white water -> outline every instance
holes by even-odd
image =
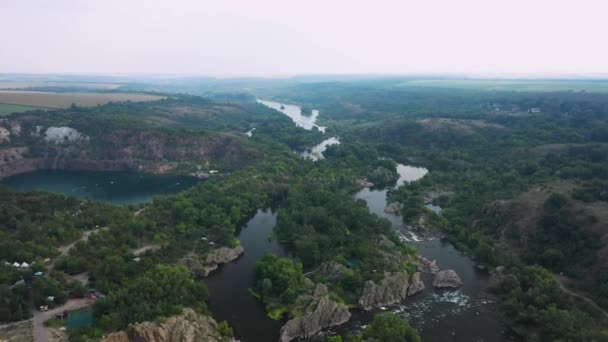
[[[321,127],[316,124],[317,118],[319,115],[319,110],[312,110],[312,115],[303,115],[301,111],[301,107],[297,106],[298,105],[283,104],[276,102],[257,99],[257,102],[266,106],[274,109],[281,112],[286,115],[290,117],[297,127],[301,127],[307,130],[312,130],[314,126],[321,132],[325,132],[326,127]]]

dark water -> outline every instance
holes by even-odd
[[[507,339],[504,333],[504,326],[500,323],[494,296],[486,292],[489,278],[487,273],[479,271],[471,259],[461,254],[450,244],[439,239],[427,240],[420,237],[404,224],[400,216],[383,212],[386,205],[386,190],[377,190],[363,189],[354,196],[366,201],[371,212],[390,221],[393,227],[407,244],[416,246],[421,255],[431,260],[436,259],[441,269],[453,269],[459,274],[464,284],[458,290],[435,290],[432,286],[432,276],[423,274],[423,279],[426,289],[410,298],[400,305],[385,309],[398,313],[418,329],[424,341],[503,341]],[[413,168],[401,165],[398,169],[401,177],[397,184],[407,186],[408,182],[414,181],[424,176],[426,170],[419,168]],[[348,324],[347,330],[367,324],[371,318],[371,313],[357,312]]]
[[[275,243],[268,240],[276,223],[276,214],[270,211],[259,210],[241,231],[238,237],[244,249],[244,255],[234,262],[225,265],[219,270],[204,280],[208,288],[211,300],[210,307],[214,317],[218,321],[226,320],[233,327],[236,337],[244,342],[257,341],[278,341],[279,331],[284,322],[272,320],[266,316],[266,312],[262,303],[252,296],[249,290],[253,285],[253,272],[255,263],[267,252],[282,256],[286,256],[282,249]]]
[[[118,204],[140,203],[150,201],[156,196],[174,194],[191,187],[198,183],[198,179],[192,177],[155,175],[131,172],[76,171],[40,170],[9,177],[1,181],[2,184],[18,191],[44,190],[82,198],[107,201]]]

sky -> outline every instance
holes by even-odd
[[[169,74],[223,76],[276,76],[300,74],[325,74],[494,73],[573,74],[608,73],[608,0],[402,0],[398,1],[382,0],[365,1],[351,0],[166,0],[0,0],[0,73]]]

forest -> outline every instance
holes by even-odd
[[[430,173],[419,181],[389,191],[389,202],[400,202],[403,220],[426,234],[443,236],[499,281],[489,290],[496,294],[505,326],[522,340],[544,340],[593,341],[608,338],[605,321],[598,309],[562,292],[560,276],[571,278],[570,288],[591,297],[602,308],[608,308],[608,264],[601,256],[605,249],[608,164],[608,95],[583,92],[520,92],[397,86],[401,80],[369,80],[271,85],[255,94],[320,110],[319,124],[328,126],[326,135],[298,128],[286,117],[255,102],[252,94],[210,94],[206,97],[181,94],[150,103],[113,103],[91,108],[72,108],[48,112],[32,111],[8,116],[20,120],[34,118],[47,124],[75,126],[95,138],[107,130],[162,132],[176,141],[188,136],[212,136],[222,133],[244,133],[255,126],[253,136],[244,142],[254,158],[177,195],[156,198],[148,204],[121,206],[42,192],[19,193],[0,187],[0,321],[18,321],[32,316],[30,302],[53,307],[87,291],[72,277],[87,273],[92,287],[105,296],[94,306],[94,327],[72,333],[73,340],[98,337],[136,322],[157,320],[179,313],[183,307],[192,307],[202,314],[212,314],[205,303],[211,300],[203,284],[178,262],[190,250],[204,256],[214,247],[237,247],[239,231],[258,209],[277,209],[277,222],[272,238],[288,251],[289,259],[266,254],[254,268],[252,294],[262,302],[270,318],[285,319],[301,316],[304,305],[300,297],[310,290],[309,282],[328,285],[331,299],[354,308],[366,280],[379,281],[385,272],[415,272],[417,251],[398,238],[388,222],[370,213],[364,201],[353,198],[363,179],[383,188],[396,182],[396,162],[426,167]],[[420,336],[407,322],[391,314],[376,315],[365,330],[328,339],[332,341],[420,341]],[[329,147],[319,162],[303,161],[296,154],[329,136],[340,136],[341,145]],[[336,280],[315,270],[330,262],[346,269]],[[37,143],[33,137],[23,137],[10,143],[12,147]],[[159,247],[134,259],[133,251],[149,244]],[[17,269],[10,264],[35,261],[28,270]],[[67,255],[61,255],[58,247],[77,242]],[[429,202],[441,206],[439,215],[425,207]],[[76,242],[88,231],[96,230],[87,241]],[[427,224],[418,227],[421,216]]]

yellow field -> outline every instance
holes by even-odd
[[[121,102],[129,100],[134,102],[151,101],[166,98],[162,96],[142,94],[120,93],[62,93],[44,92],[22,91],[0,91],[0,103],[27,106],[50,108],[66,108],[74,104],[85,107],[90,106],[94,106],[111,102]]]
[[[121,84],[103,83],[95,83],[73,82],[43,82],[35,81],[31,82],[23,81],[16,81],[4,80],[0,79],[0,89],[19,89],[33,87],[73,87],[91,89],[103,89],[107,90],[112,89],[117,89]]]

